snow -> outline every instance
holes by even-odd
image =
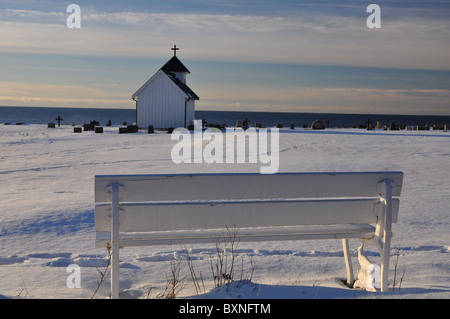
[[[157,298],[164,290],[171,266],[179,260],[182,287],[178,298],[244,298],[277,299],[318,298],[450,298],[450,237],[448,231],[450,219],[450,133],[441,131],[369,131],[354,129],[329,129],[322,131],[281,129],[280,134],[280,172],[363,171],[393,170],[405,173],[398,223],[393,225],[390,277],[390,288],[396,274],[396,290],[383,293],[349,289],[341,281],[346,275],[340,240],[239,243],[236,250],[235,281],[214,290],[211,262],[216,256],[215,245],[131,247],[121,250],[120,262],[121,298]],[[75,134],[71,126],[50,129],[42,125],[1,125],[0,133],[0,298],[90,298],[97,287],[100,275],[107,263],[107,250],[94,248],[94,175],[208,172],[259,172],[261,164],[173,164],[170,151],[177,141],[172,141],[169,134],[157,133],[118,134],[118,127],[106,127],[102,135],[91,132]],[[197,295],[186,260],[186,250],[193,263],[195,273],[203,278],[204,288]],[[81,288],[69,288],[67,282],[73,264],[79,265]],[[109,294],[109,278],[105,280],[94,298],[107,298]],[[357,249],[359,241],[350,241],[355,274],[357,270]],[[379,262],[379,255],[369,249],[366,256],[375,263]],[[396,273],[393,266],[398,264]]]

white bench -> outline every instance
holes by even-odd
[[[374,244],[379,250],[381,258],[381,291],[387,291],[391,234],[391,224],[397,220],[399,199],[403,177],[403,172],[351,172],[347,173],[280,173],[271,175],[251,174],[204,174],[95,176],[95,217],[96,247],[111,246],[111,298],[119,297],[119,248],[128,246],[214,243],[224,230],[232,228],[237,229],[239,241],[258,241],[316,239],[342,239],[347,275],[347,282],[350,286],[354,281],[352,266],[349,250],[348,239],[355,238]]]

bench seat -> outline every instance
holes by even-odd
[[[374,236],[375,227],[369,224],[346,224],[342,225],[319,225],[297,226],[264,227],[248,228],[241,228],[236,231],[236,236],[240,242],[278,241],[287,240],[324,239],[358,238],[363,239],[372,239]],[[185,230],[171,231],[149,232],[125,232],[120,234],[120,247],[133,246],[162,245],[174,245],[189,244],[210,243],[225,234],[231,229],[212,229],[206,230]],[[96,248],[104,247],[111,239],[110,232],[97,232],[96,239]]]

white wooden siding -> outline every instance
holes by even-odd
[[[155,128],[184,127],[185,105],[186,96],[164,72],[159,71],[143,86],[142,91],[138,93],[137,106],[137,125],[142,128],[146,128],[152,124]],[[192,112],[189,111],[190,117]]]
[[[195,116],[195,100],[189,100],[186,105],[186,126],[191,125],[189,124],[194,124]]]

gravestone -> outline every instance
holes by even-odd
[[[153,134],[154,132],[154,126],[153,125],[149,125],[148,128],[148,132],[149,134]]]
[[[73,132],[76,133],[82,133],[82,128],[80,127],[74,127]]]
[[[93,131],[95,126],[94,125],[90,123],[91,124],[83,124],[83,130],[86,131]]]
[[[400,129],[399,125],[395,123],[391,123],[389,126],[389,130],[398,130]]]
[[[103,127],[99,126],[96,126],[95,129],[95,133],[103,133]]]
[[[127,127],[128,133],[134,133],[138,132],[138,126],[136,125],[128,125]]]
[[[127,134],[128,132],[128,131],[127,127],[119,127],[119,134]]]
[[[276,128],[283,128],[283,124],[282,123],[278,123],[277,125],[276,123]]]
[[[295,128],[294,124],[291,124],[290,127],[291,130],[294,130]]]
[[[48,128],[55,128],[55,126],[56,128],[55,123],[48,123]]]
[[[249,119],[248,121],[247,117],[243,122],[242,126],[244,130],[248,129],[248,125],[250,121]]]
[[[366,122],[367,124],[366,130],[367,129],[368,130],[372,130],[372,122],[369,117]]]
[[[58,122],[58,127],[60,127],[60,121],[63,120],[58,114],[58,117],[56,119]]]
[[[319,120],[314,121],[311,125],[311,128],[314,130],[321,130],[325,129],[325,127],[324,123]]]

